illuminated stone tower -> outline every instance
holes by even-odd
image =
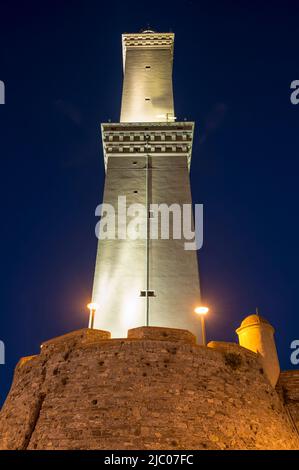
[[[200,301],[199,277],[196,250],[185,250],[185,239],[173,239],[173,220],[170,216],[170,239],[152,239],[149,234],[152,214],[150,204],[178,204],[182,210],[184,204],[191,204],[189,173],[191,158],[194,122],[176,122],[173,100],[172,75],[174,33],[158,33],[148,30],[137,34],[123,34],[122,39],[124,76],[120,123],[102,123],[102,136],[106,178],[104,192],[104,203],[111,204],[115,209],[117,229],[127,230],[119,218],[121,211],[118,207],[118,196],[126,197],[127,207],[134,203],[139,203],[146,207],[142,221],[146,235],[144,239],[133,240],[123,235],[115,237],[108,227],[107,238],[99,241],[93,289],[92,302],[97,305],[93,326],[98,329],[111,331],[113,337],[126,337],[128,329],[140,326],[156,326],[186,329],[199,336],[198,318],[194,314],[194,308]]]

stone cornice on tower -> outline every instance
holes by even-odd
[[[126,53],[128,48],[145,48],[149,47],[151,48],[168,49],[170,48],[173,55],[174,41],[175,33],[158,33],[150,30],[146,30],[140,33],[126,33],[122,34],[122,43],[123,63],[123,67],[125,71]]]
[[[153,156],[169,156],[174,155],[187,157],[188,167],[190,171],[194,129],[194,122],[183,122],[139,123],[103,123],[101,126],[105,170],[107,170],[107,162],[109,157],[122,156],[129,156],[136,157],[141,156],[147,153]],[[145,141],[147,136],[149,136],[149,140]]]

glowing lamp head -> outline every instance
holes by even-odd
[[[194,312],[200,315],[205,315],[209,312],[209,308],[204,306],[199,306],[195,308]]]
[[[97,308],[97,304],[95,303],[89,303],[87,306],[87,308],[91,311],[95,311]]]

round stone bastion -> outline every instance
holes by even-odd
[[[39,355],[22,358],[16,368],[12,387],[0,414],[0,449],[160,449],[164,450],[191,449],[299,449],[298,434],[279,396],[266,377],[258,355],[234,343],[212,342],[208,347],[197,345],[194,336],[189,331],[155,327],[141,327],[129,330],[127,338],[111,339],[109,332],[90,329],[79,330],[43,343]]]

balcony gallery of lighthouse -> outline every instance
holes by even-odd
[[[195,250],[185,250],[185,239],[173,237],[175,218],[169,216],[169,238],[164,240],[160,235],[155,240],[151,235],[151,207],[168,207],[170,216],[174,205],[182,209],[187,206],[192,207],[189,174],[191,162],[194,122],[179,122],[175,117],[172,77],[174,42],[174,33],[159,33],[146,29],[142,33],[122,35],[123,68],[124,75],[120,119],[120,123],[102,123],[102,138],[106,175],[103,202],[115,207],[115,221],[110,225],[117,233],[120,211],[118,204],[119,197],[125,197],[127,206],[141,203],[146,209],[142,222],[146,237],[133,240],[126,235],[126,227],[122,237],[107,233],[105,239],[99,239],[92,297],[92,311],[90,323],[94,328],[111,331],[112,337],[126,337],[128,329],[143,326],[181,328],[189,330],[200,339],[199,324],[193,309],[200,304],[200,293],[197,254]],[[109,215],[105,214],[105,223],[109,228]]]

